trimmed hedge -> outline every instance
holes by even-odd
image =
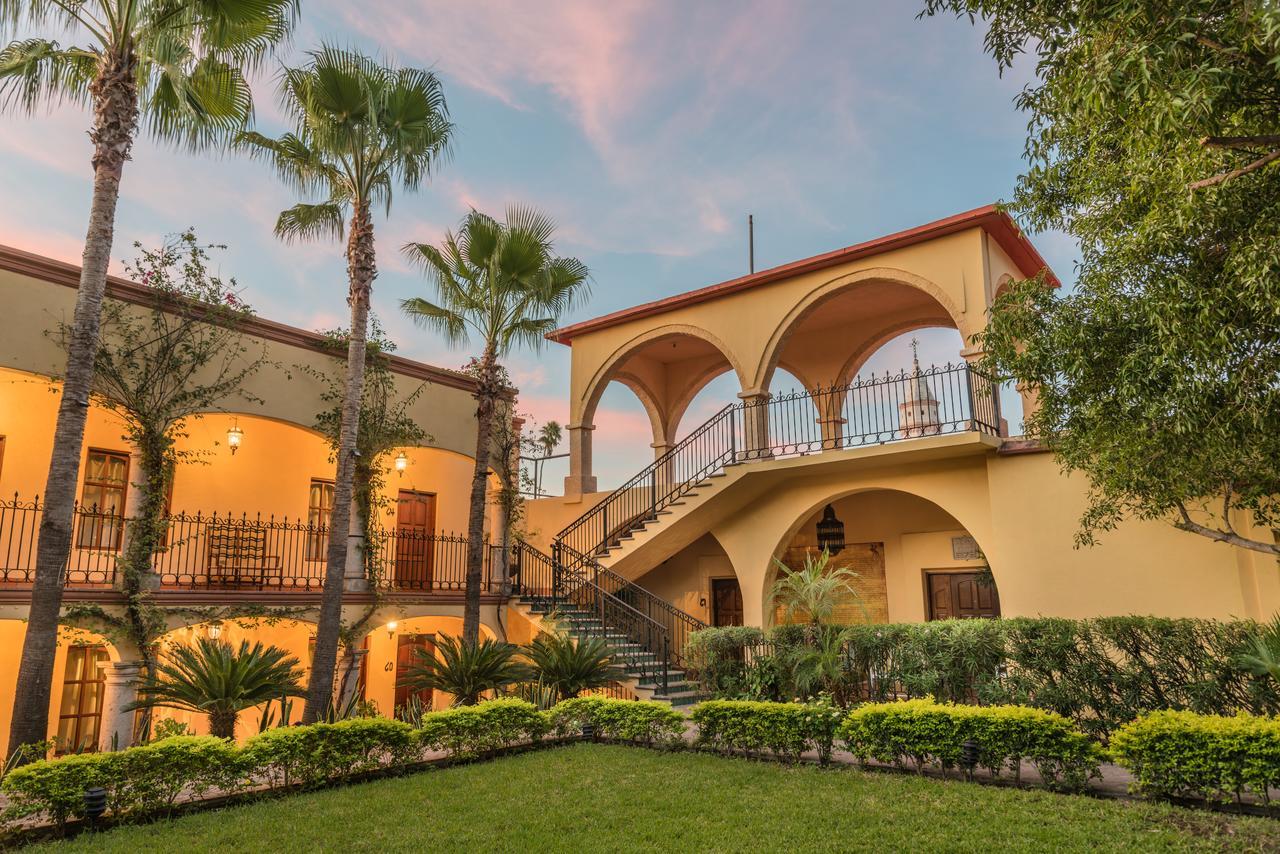
[[[1184,711],[1161,711],[1148,714],[1119,729],[1113,736],[1110,747],[1116,761],[1134,773],[1136,790],[1153,797],[1186,797],[1225,801],[1238,800],[1247,792],[1270,804],[1269,789],[1280,788],[1280,719],[1242,714],[1231,716],[1201,715]]]
[[[938,765],[944,770],[959,766],[965,741],[972,740],[978,748],[978,764],[997,775],[1006,768],[1018,775],[1022,760],[1031,761],[1049,788],[1081,791],[1092,777],[1100,777],[1100,765],[1105,756],[1100,746],[1061,715],[1022,706],[969,706],[938,703],[928,698],[889,703],[867,704],[852,711],[841,725],[840,734],[849,751],[864,761],[871,759],[900,766],[911,765],[921,772],[928,765]]]
[[[1070,717],[1080,729],[1105,741],[1113,731],[1148,711],[1170,709],[1229,715],[1241,710],[1257,714],[1280,714],[1280,683],[1254,675],[1240,664],[1241,654],[1251,652],[1258,625],[1251,621],[1224,621],[1129,616],[1074,620],[1055,618],[1012,618],[993,620],[956,620],[906,624],[874,624],[827,628],[844,636],[848,650],[845,695],[867,703],[928,696],[959,703],[1030,705]],[[771,632],[767,643],[753,641],[750,633],[716,628],[696,632],[689,645],[698,651],[696,672],[704,689],[722,698],[778,699],[797,696],[789,666],[795,648],[804,643],[805,627],[780,625]]]
[[[622,700],[594,697],[581,697],[562,701],[547,713],[551,727],[558,737],[567,737],[579,734],[584,724],[590,723],[599,735],[608,739],[634,742],[642,745],[673,747],[681,743],[684,735],[686,719],[684,715],[664,703]]]
[[[804,703],[786,703],[726,700],[713,700],[700,703],[690,716],[698,727],[697,744],[723,752],[741,751],[753,756],[766,752],[786,762],[796,762],[806,750],[816,750],[823,764],[830,760],[833,744],[844,713],[826,702]]]
[[[471,706],[463,706],[424,715],[418,731],[419,742],[428,749],[442,750],[455,758],[471,757],[489,754],[524,741],[536,741],[546,733],[548,726],[547,718],[530,702],[516,699],[497,699]]]
[[[236,787],[245,770],[238,751],[231,743],[211,736],[177,736],[119,752],[82,754],[41,761],[18,767],[4,777],[0,785],[9,802],[0,819],[11,820],[41,817],[61,828],[70,818],[84,818],[84,790],[93,787],[105,788],[111,813],[153,814],[169,810],[185,788],[198,797],[210,791]]]
[[[278,728],[264,731],[247,742],[241,752],[241,762],[259,779],[264,778],[273,787],[297,784],[306,787],[316,786],[383,767],[401,765],[420,758],[421,750],[418,734],[409,724],[384,718],[356,718],[337,722]]]

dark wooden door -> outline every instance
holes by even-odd
[[[740,585],[736,579],[712,579],[713,619],[713,626],[743,626],[743,603]]]
[[[401,708],[414,696],[418,697],[425,708],[431,708],[432,696],[431,689],[415,689],[401,684],[411,668],[422,659],[418,651],[426,655],[435,655],[434,634],[406,634],[397,636],[396,671],[396,683],[393,713],[397,719],[401,716]]]
[[[436,498],[434,494],[400,489],[398,498],[395,567],[395,581],[397,586],[412,589],[430,589],[432,585],[434,562],[434,543]]]
[[[932,572],[926,574],[929,605],[929,620],[963,618],[1000,617],[998,593],[993,583],[985,583],[977,573],[963,572]]]

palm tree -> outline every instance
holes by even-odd
[[[524,653],[540,683],[554,688],[560,700],[576,697],[583,691],[606,686],[621,675],[621,669],[612,663],[612,650],[604,639],[588,637],[576,640],[564,631],[553,631],[540,633],[525,649]]]
[[[784,619],[790,620],[802,615],[809,623],[810,642],[816,642],[821,625],[829,622],[836,608],[851,595],[857,600],[858,596],[853,584],[859,576],[853,569],[839,567],[829,568],[830,553],[825,549],[818,555],[806,554],[803,566],[800,570],[793,570],[774,558],[782,574],[775,582],[771,591],[771,598],[777,606],[783,608]]]
[[[271,163],[283,181],[302,193],[323,195],[322,203],[300,203],[280,214],[274,232],[284,240],[343,237],[345,219],[350,317],[345,384],[339,426],[333,509],[314,659],[303,716],[304,723],[314,722],[331,699],[341,623],[343,584],[348,545],[361,399],[363,392],[370,297],[376,268],[372,214],[376,204],[389,214],[394,185],[415,190],[447,154],[452,132],[442,88],[434,74],[421,69],[385,67],[357,52],[325,46],[309,54],[311,62],[303,68],[285,68],[280,87],[281,104],[294,121],[294,131],[273,139],[252,132],[241,135],[242,146]]]
[[[452,695],[454,706],[476,705],[485,692],[494,691],[524,681],[528,671],[517,659],[520,648],[512,644],[487,638],[477,643],[468,643],[453,636],[443,636],[437,640],[435,653],[422,649],[414,649],[416,660],[409,667],[399,685],[420,690],[440,691]]]
[[[246,639],[236,650],[227,642],[198,637],[194,646],[182,645],[173,647],[157,665],[155,674],[144,679],[138,690],[140,697],[130,708],[170,708],[208,715],[211,735],[233,739],[239,712],[288,696],[301,696],[299,661],[283,649],[256,642],[251,647]]]
[[[36,573],[19,671],[8,751],[46,738],[63,575],[70,548],[75,494],[117,206],[121,175],[140,127],[159,140],[200,148],[222,144],[243,128],[253,105],[242,71],[263,59],[291,31],[299,6],[298,0],[79,0],[0,0],[0,37],[20,37],[0,49],[0,90],[5,106],[31,112],[44,105],[69,101],[91,106],[94,180],[78,290],[44,497],[45,505],[39,533]],[[69,32],[79,43],[68,46],[37,34],[52,30]]]
[[[549,457],[562,440],[562,427],[557,421],[551,420],[544,424],[534,441],[537,448],[541,451],[544,458]],[[535,477],[534,492],[536,498],[540,495],[540,489],[543,461],[538,461],[535,467]]]
[[[503,223],[474,210],[463,219],[457,233],[448,232],[441,247],[412,242],[403,248],[410,261],[420,267],[436,288],[437,302],[415,297],[402,302],[403,310],[418,323],[441,332],[452,343],[464,343],[473,332],[483,347],[477,362],[477,440],[468,527],[467,571],[463,639],[474,644],[479,636],[480,587],[482,576],[484,511],[494,416],[500,399],[506,391],[501,362],[519,344],[540,348],[544,334],[554,329],[562,315],[588,292],[589,270],[580,260],[554,256],[552,242],[554,221],[534,209],[516,206],[509,208]]]

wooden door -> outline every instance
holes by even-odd
[[[993,583],[984,583],[979,574],[970,572],[928,572],[926,576],[930,620],[963,618],[1000,617],[1000,610],[997,589]]]
[[[712,579],[713,621],[713,626],[743,626],[743,605],[741,589],[737,579]]]
[[[396,669],[396,682],[393,714],[398,719],[401,715],[401,708],[414,696],[418,697],[425,708],[430,709],[432,700],[432,691],[428,689],[415,689],[401,684],[414,664],[420,661],[421,657],[418,651],[426,655],[434,655],[435,647],[433,634],[406,634],[397,636]]]
[[[434,562],[434,547],[436,494],[400,489],[398,499],[396,548],[394,572],[396,587],[427,590],[432,586]]]

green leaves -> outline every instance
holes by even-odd
[[[1127,518],[1160,519],[1212,540],[1280,555],[1270,530],[1280,519],[1280,274],[1280,30],[1275,6],[1238,0],[1205,0],[1173,5],[1134,0],[1119,3],[988,0],[927,0],[926,13],[952,12],[985,20],[988,49],[1003,69],[1023,50],[1035,53],[1037,77],[1017,99],[1029,116],[1028,171],[1021,179],[1012,209],[1035,228],[1059,228],[1078,240],[1082,254],[1075,293],[1057,294],[1035,282],[1021,283],[996,300],[989,326],[976,342],[988,352],[988,368],[1038,393],[1040,409],[1026,420],[1025,432],[1049,445],[1067,470],[1088,476],[1091,501],[1081,520],[1080,542],[1086,545]]]
[[[415,649],[415,660],[410,666],[401,684],[412,688],[446,692],[452,696],[454,704],[460,706],[474,706],[485,693],[497,690],[523,680],[527,669],[517,661],[519,646],[485,637],[476,644],[469,644],[454,636],[439,636],[434,652]]]
[[[542,632],[525,648],[524,653],[538,679],[544,684],[555,687],[559,699],[574,698],[584,691],[605,686],[622,675],[622,669],[612,663],[612,652],[607,642],[601,638],[584,637],[576,640],[566,632]]]

